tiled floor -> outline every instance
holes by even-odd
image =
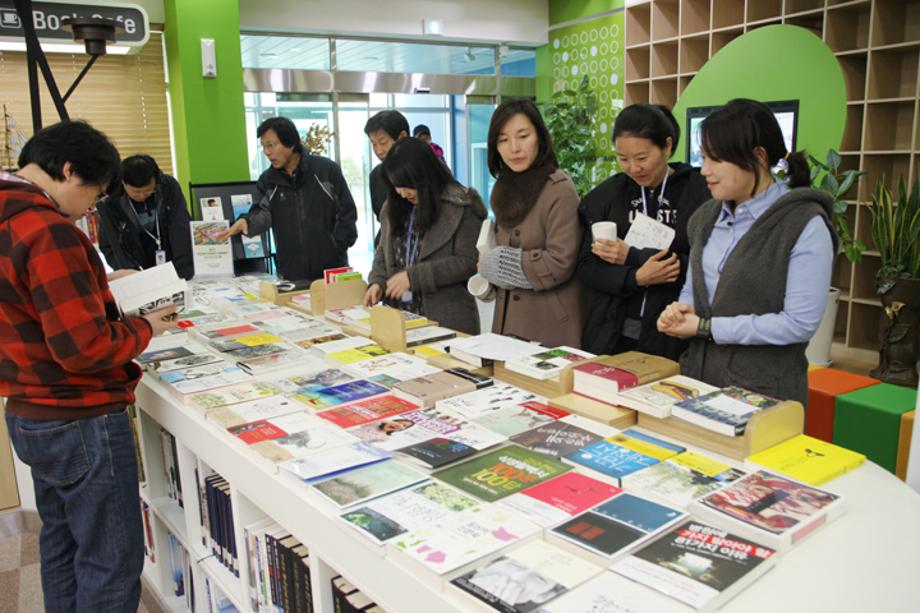
[[[0,541],[0,613],[39,613],[43,611],[43,601],[41,589],[40,568],[38,550],[38,534],[29,532],[7,537]],[[138,609],[139,613],[150,613],[143,601]],[[149,600],[145,594],[144,599]]]

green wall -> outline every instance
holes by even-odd
[[[581,19],[624,7],[624,0],[549,0],[549,22],[551,26],[561,23]]]
[[[686,88],[674,107],[674,115],[686,131],[686,108],[691,107],[721,105],[733,98],[743,97],[766,101],[799,99],[799,107],[796,149],[806,149],[817,158],[823,160],[828,148],[839,148],[844,131],[846,111],[846,95],[844,78],[839,62],[827,45],[808,30],[791,25],[776,25],[755,29],[732,41],[707,62]],[[685,160],[685,134],[673,160]]]
[[[190,181],[196,183],[249,180],[244,109],[239,20],[239,6],[237,0],[165,0],[165,37],[169,76],[169,90],[175,142],[176,170],[185,191]],[[201,38],[215,39],[217,62],[217,78],[202,77],[200,43]],[[199,204],[190,202],[194,211]]]

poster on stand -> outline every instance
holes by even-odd
[[[215,238],[229,227],[229,221],[190,221],[191,229],[194,265],[196,278],[208,276],[233,276],[234,272],[232,251],[230,239],[220,240]]]

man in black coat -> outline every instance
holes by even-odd
[[[178,275],[185,279],[191,279],[194,273],[190,228],[190,218],[185,198],[178,183],[173,177],[162,173],[154,159],[147,155],[134,155],[123,160],[121,167],[121,181],[97,208],[99,219],[99,246],[109,266],[115,269],[145,269],[169,261],[173,262]]]
[[[356,207],[339,165],[327,158],[309,154],[303,146],[294,123],[282,116],[265,120],[257,130],[263,151],[273,166],[261,174],[257,184],[260,197],[247,214],[240,217],[220,238],[242,233],[252,237],[272,228],[277,245],[276,263],[281,277],[293,281],[309,281],[322,278],[324,269],[348,266],[347,251],[357,240]]]

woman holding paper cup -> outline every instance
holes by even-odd
[[[679,143],[680,129],[671,112],[660,105],[634,104],[620,112],[613,126],[613,141],[622,172],[604,181],[582,200],[580,212],[589,231],[584,238],[579,255],[577,273],[583,284],[593,290],[583,337],[583,348],[596,354],[612,354],[635,350],[677,359],[686,346],[686,341],[659,333],[656,327],[657,316],[679,295],[689,256],[687,222],[700,205],[711,197],[699,170],[682,163],[667,163]]]
[[[477,252],[476,243],[482,222],[487,214],[481,199],[475,191],[459,184],[426,143],[416,138],[403,138],[393,145],[383,163],[382,175],[388,186],[388,197],[381,211],[381,232],[364,301],[366,307],[382,301],[387,305],[420,314],[448,328],[471,334],[480,334],[478,310],[474,299],[467,290],[467,281],[476,272]]]
[[[495,246],[480,255],[480,274],[497,288],[492,332],[513,335],[550,346],[580,347],[584,308],[581,287],[574,273],[582,232],[577,212],[578,197],[571,179],[558,168],[549,132],[534,103],[527,99],[516,99],[501,104],[493,114],[488,133],[488,167],[497,181],[491,193],[491,205],[496,218]]]
[[[679,300],[668,306],[659,318],[658,329],[667,335],[691,340],[689,349],[681,356],[681,373],[719,387],[734,385],[777,398],[807,402],[807,360],[804,352],[824,313],[837,242],[830,223],[834,200],[825,192],[812,189],[809,166],[804,152],[788,152],[781,129],[771,110],[763,103],[747,99],[734,99],[708,116],[701,125],[702,171],[714,198],[702,206],[688,227],[691,247],[690,267]]]

